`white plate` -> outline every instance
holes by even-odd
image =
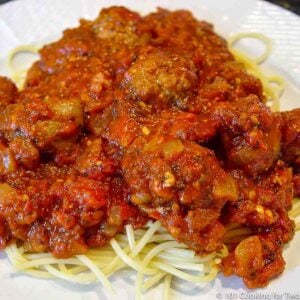
[[[123,5],[143,13],[151,12],[158,6],[172,9],[183,8],[191,10],[196,17],[210,21],[214,23],[217,31],[226,37],[233,33],[243,31],[252,31],[261,32],[274,40],[274,48],[271,56],[265,64],[264,69],[268,72],[278,73],[285,78],[288,83],[281,105],[281,109],[290,109],[294,107],[300,107],[300,58],[300,18],[293,14],[278,7],[262,1],[248,0],[184,0],[153,0],[149,1],[127,0],[120,1],[96,0],[23,0],[13,2],[0,6],[0,74],[8,74],[5,65],[5,58],[9,50],[20,44],[41,44],[56,39],[61,35],[61,31],[67,27],[76,26],[79,18],[94,18],[102,7],[114,5]],[[4,255],[0,253],[0,299],[60,300],[73,299],[71,300],[118,299],[134,299],[134,277],[132,272],[124,272],[113,279],[115,294],[106,293],[99,284],[83,286],[65,283],[59,280],[40,280],[14,272],[8,260]],[[246,290],[238,277],[225,278],[221,275],[212,283],[203,288],[188,284],[183,285],[185,292],[173,294],[173,298],[180,299],[274,299],[300,299],[300,289],[299,285],[300,271],[300,257],[298,253],[300,246],[300,234],[285,248],[284,255],[287,262],[286,271],[279,277],[272,281],[268,287],[260,290]],[[245,41],[241,46],[253,55],[259,51],[259,46],[251,41]],[[145,295],[145,299],[160,299],[162,288],[158,287]]]

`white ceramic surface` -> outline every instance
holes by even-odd
[[[278,7],[262,1],[248,0],[148,0],[144,1],[132,0],[19,0],[0,6],[0,74],[7,74],[5,63],[5,58],[9,50],[20,44],[41,44],[58,38],[64,28],[76,26],[79,18],[92,18],[96,16],[101,8],[113,5],[124,5],[145,14],[153,10],[158,6],[172,9],[183,8],[189,9],[199,18],[213,22],[217,31],[226,37],[235,32],[248,31],[261,32],[272,38],[274,45],[273,53],[264,65],[265,72],[278,73],[286,79],[287,86],[281,102],[281,109],[289,109],[300,106],[300,18],[293,14]],[[59,280],[39,280],[13,271],[9,262],[5,255],[0,254],[0,299],[23,300],[69,300],[120,299],[125,300],[134,298],[134,274],[130,272],[124,272],[113,278],[115,293],[111,294],[103,290],[100,284],[88,285],[84,286],[66,283]],[[213,282],[206,286],[197,286],[179,282],[181,293],[172,293],[172,299],[286,299],[300,299],[300,257],[299,253],[300,241],[300,234],[285,248],[284,255],[287,262],[286,271],[278,278],[272,281],[268,287],[260,290],[249,290],[245,289],[240,279],[235,277],[225,278],[221,275]],[[240,46],[252,55],[258,52],[259,46],[249,40],[243,42]],[[162,286],[158,287],[145,295],[144,299],[161,299]]]

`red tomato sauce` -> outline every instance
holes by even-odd
[[[40,49],[40,59],[29,69],[24,89],[18,90],[8,78],[0,77],[0,248],[16,241],[22,242],[27,252],[51,252],[57,257],[64,258],[87,252],[90,247],[101,247],[118,233],[123,232],[125,224],[131,224],[137,229],[150,220],[159,220],[175,239],[202,255],[220,249],[223,244],[227,226],[233,223],[251,229],[253,235],[230,245],[230,255],[221,262],[224,275],[236,274],[242,277],[246,285],[251,288],[266,286],[270,279],[283,271],[282,246],[293,237],[295,223],[287,216],[294,194],[300,194],[299,166],[300,158],[300,110],[275,114],[266,106],[261,82],[247,72],[242,64],[236,61],[228,49],[226,41],[216,34],[211,24],[196,20],[189,11],[169,11],[161,9],[144,17],[123,7],[112,7],[101,11],[94,21],[80,20],[80,27],[65,30],[60,40]]]

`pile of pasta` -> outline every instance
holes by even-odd
[[[163,281],[164,287],[164,300],[170,296],[171,284],[173,278],[201,284],[214,280],[219,272],[222,258],[228,256],[228,246],[233,243],[237,243],[252,234],[250,229],[241,227],[237,224],[231,224],[227,228],[222,249],[200,257],[193,251],[188,249],[186,245],[178,243],[157,221],[147,223],[144,228],[135,230],[131,225],[126,225],[124,233],[118,235],[110,241],[109,245],[99,249],[90,249],[86,255],[78,255],[72,258],[64,259],[57,259],[50,253],[26,253],[22,245],[12,244],[5,250],[16,271],[21,271],[32,276],[43,278],[57,278],[76,283],[87,284],[99,281],[109,290],[113,290],[109,278],[122,269],[129,268],[136,272],[135,298],[140,299],[143,293]],[[238,61],[244,64],[248,71],[262,81],[266,98],[273,111],[279,111],[279,101],[284,89],[284,82],[282,78],[276,75],[269,76],[261,71],[260,66],[268,57],[272,49],[270,40],[261,34],[255,33],[241,33],[231,37],[228,41],[229,47]],[[26,76],[26,69],[15,69],[13,62],[14,58],[21,52],[38,53],[38,46],[22,46],[14,49],[8,57],[8,66],[11,72],[11,76],[20,88],[23,84]],[[249,57],[234,47],[238,41],[245,38],[255,38],[265,43],[265,52],[258,57],[254,58]],[[300,231],[300,200],[295,199],[293,208],[289,213],[290,217],[296,221],[296,231]]]

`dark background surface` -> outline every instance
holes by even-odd
[[[281,6],[298,14],[299,16],[300,14],[300,0],[268,0],[266,1],[271,2]]]
[[[300,0],[268,0],[266,1],[271,2],[281,6],[296,13],[300,15]],[[10,1],[12,0],[0,0],[0,4]]]

